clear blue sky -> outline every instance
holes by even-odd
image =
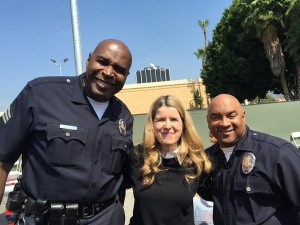
[[[116,0],[112,1],[90,0],[78,0],[78,9],[80,25],[82,56],[84,65],[88,55],[101,39],[114,38],[119,39],[125,42],[131,50],[133,55],[133,63],[130,75],[127,80],[126,84],[135,84],[135,72],[152,63],[170,70],[172,80],[198,78],[201,67],[201,61],[197,59],[193,53],[199,48],[204,47],[204,40],[202,30],[196,21],[206,19],[210,20],[207,29],[207,39],[212,41],[212,31],[220,20],[225,9],[231,4],[233,0],[189,0],[185,1],[171,0]],[[59,67],[52,63],[49,59],[54,58],[60,64],[66,56],[70,60],[61,67],[63,75],[75,75],[75,65],[70,7],[70,0],[40,0],[0,0],[0,27],[1,31],[0,46],[0,111],[4,111],[30,79],[41,76],[50,76],[59,75]]]

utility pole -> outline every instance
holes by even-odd
[[[77,76],[81,74],[83,72],[82,57],[81,46],[80,33],[79,22],[77,4],[77,0],[70,0],[71,10],[72,25],[73,35],[73,40],[74,50],[76,69],[76,74]]]

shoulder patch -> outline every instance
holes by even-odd
[[[3,114],[1,117],[2,120],[5,126],[6,126],[9,121],[12,117],[12,113],[11,108],[10,106]]]

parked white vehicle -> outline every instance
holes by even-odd
[[[6,183],[5,190],[4,194],[6,195],[13,190],[14,186],[17,182],[17,179],[21,176],[22,172],[22,163],[21,159],[20,159],[16,161],[13,167],[8,176]]]

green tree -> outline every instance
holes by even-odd
[[[199,20],[198,22],[198,25],[202,28],[204,37],[205,48],[204,46],[205,49],[207,46],[207,41],[206,28],[208,25],[209,24],[209,20],[207,19],[203,20]]]
[[[200,20],[198,21],[198,25],[202,28],[204,37],[204,41],[205,45],[204,48],[198,48],[196,52],[194,52],[194,55],[196,55],[197,59],[201,59],[201,61],[202,69],[203,69],[205,62],[206,52],[207,42],[206,29],[207,25],[208,27],[209,21],[208,19],[204,20]],[[200,74],[201,76],[201,73]]]
[[[196,55],[197,59],[201,59],[202,69],[204,66],[204,62],[206,53],[205,48],[198,48],[198,49],[195,53],[194,51],[194,55]]]
[[[295,64],[295,72],[292,77],[292,81],[294,81],[295,85],[294,84],[295,94],[295,99],[300,99],[300,43],[300,1],[298,0],[291,0],[290,5],[286,13],[287,17],[287,32],[285,33],[286,37],[286,40],[284,41],[285,47],[285,49],[293,60]]]
[[[208,27],[209,21],[210,20],[206,19],[204,20],[200,20],[198,21],[198,25],[202,28],[203,32],[204,40],[205,45],[204,48],[197,48],[199,49],[195,52],[194,53],[198,59],[202,58],[201,59],[202,68],[200,72],[200,77],[203,72],[204,64],[205,66],[206,56],[207,41],[206,30],[207,25]],[[206,93],[207,105],[209,104],[208,96],[206,92],[205,95]]]
[[[199,89],[196,89],[193,94],[193,99],[196,107],[199,107],[201,110],[203,107],[203,98],[200,94]]]
[[[260,104],[275,103],[276,101],[276,99],[270,95],[268,93],[265,98],[262,99],[258,97],[253,100],[252,103],[253,104]]]
[[[270,69],[264,51],[263,46],[259,40],[245,33],[241,23],[247,16],[247,10],[241,11],[238,3],[235,2],[225,11],[221,20],[214,30],[212,42],[208,44],[206,54],[206,62],[201,76],[206,87],[207,92],[213,97],[221,93],[227,93],[232,94],[238,98],[241,102],[245,99],[251,100],[257,97],[264,98],[266,94],[269,90],[273,90],[278,91],[279,86]]]
[[[284,25],[284,16],[288,6],[290,0],[237,0],[239,3],[241,11],[245,9],[248,11],[248,15],[244,21],[244,25],[250,27],[250,31],[253,26],[256,32],[257,37],[260,39],[264,46],[266,56],[269,60],[271,69],[274,75],[280,79],[281,84],[286,101],[291,99],[291,98],[287,84],[285,74],[285,63],[284,56],[280,39],[278,33],[283,29]]]
[[[223,17],[215,29],[212,43],[207,45],[206,54],[206,58],[203,71],[201,75],[208,93],[210,93],[212,97],[219,93],[225,92],[238,95],[241,101],[244,97],[248,99],[254,99],[256,93],[259,98],[263,98],[268,89],[276,94],[281,93],[285,96],[286,100],[291,100],[300,99],[300,0],[233,0],[233,4],[224,12]],[[267,64],[269,69],[265,68]]]

